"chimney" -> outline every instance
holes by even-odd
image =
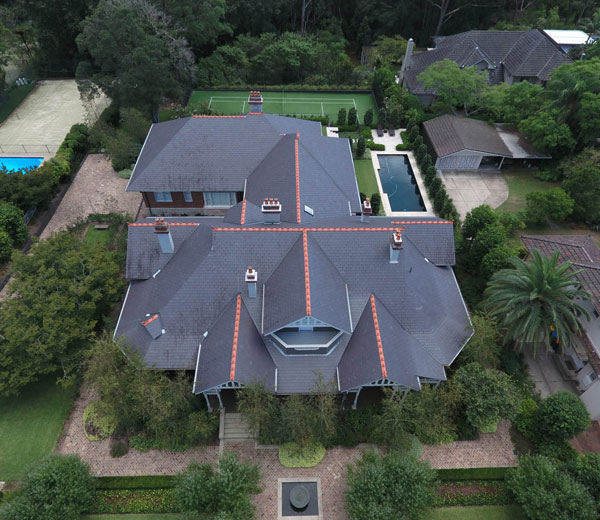
[[[364,222],[369,222],[369,218],[372,214],[372,209],[370,200],[367,196],[365,199],[362,204],[362,212],[361,221]]]
[[[408,41],[407,46],[401,68],[401,73],[403,73],[406,69],[410,67],[411,64],[414,45],[414,41],[411,37]]]
[[[263,99],[260,91],[250,91],[248,102],[250,110],[250,113],[263,113]]]
[[[264,224],[279,224],[281,215],[282,207],[277,198],[265,198],[261,206],[261,208],[264,218]]]
[[[248,292],[249,298],[256,298],[257,294],[257,271],[251,267],[249,267],[246,272],[245,277],[245,281],[248,286]]]
[[[390,243],[390,263],[398,263],[400,251],[403,247],[403,243],[402,236],[400,230],[393,233]]]
[[[155,229],[154,231],[158,238],[159,243],[162,253],[167,253],[169,254],[174,253],[174,245],[171,233],[169,227],[168,223],[162,218],[157,218],[155,222]]]

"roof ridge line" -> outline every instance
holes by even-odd
[[[307,232],[303,231],[302,235],[303,241],[304,268],[305,280],[305,286],[306,308],[306,315],[311,317],[311,303],[310,280],[310,274],[308,252],[307,236]]]
[[[232,355],[230,369],[230,380],[233,381],[235,380],[236,367],[237,355],[237,350],[239,334],[239,328],[241,308],[241,294],[238,292],[236,306],[236,311],[234,325],[234,329],[232,349]]]
[[[341,227],[305,227],[266,227],[262,228],[252,227],[216,227],[212,226],[212,231],[217,232],[221,231],[228,232],[296,232],[300,233],[305,232],[351,232],[364,231],[383,232],[392,231],[392,232],[405,230],[401,227],[395,226],[376,228]],[[451,222],[442,222],[445,223],[453,223]],[[436,222],[428,222],[431,223],[438,223]]]
[[[296,197],[296,203],[297,223],[301,223],[300,195],[300,183],[299,160],[299,132],[296,132],[296,137],[294,141],[295,168],[295,175]]]
[[[375,299],[373,294],[370,295],[370,300],[372,315],[374,326],[377,344],[382,375],[383,379],[387,379],[387,371],[383,349],[376,307]]]

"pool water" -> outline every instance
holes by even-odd
[[[387,194],[392,211],[426,211],[412,168],[406,155],[378,155],[378,159],[380,164],[379,176],[383,190]]]
[[[9,172],[12,172],[22,170],[39,167],[45,158],[42,157],[0,157],[0,171],[5,169]],[[22,171],[24,175],[27,171]]]

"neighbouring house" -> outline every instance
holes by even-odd
[[[482,168],[500,169],[504,164],[520,164],[530,166],[538,160],[551,159],[549,155],[537,151],[525,137],[521,135],[514,125],[504,124],[491,125],[487,122],[460,116],[446,114],[423,123],[423,133],[424,141],[429,148],[436,167],[440,170],[474,170]]]
[[[126,276],[130,282],[114,336],[136,348],[147,365],[163,370],[194,370],[193,393],[204,395],[209,406],[222,405],[222,393],[259,380],[278,394],[308,393],[321,376],[356,404],[361,391],[390,387],[406,391],[445,380],[445,368],[453,362],[471,336],[470,319],[453,272],[455,261],[453,223],[433,217],[405,219],[372,216],[368,201],[353,215],[359,202],[350,148],[340,153],[340,140],[319,136],[319,123],[262,114],[233,119],[205,118],[178,121],[177,129],[191,125],[186,132],[186,153],[167,152],[171,162],[161,157],[165,140],[146,140],[144,154],[160,164],[171,164],[163,173],[168,179],[183,178],[176,170],[191,163],[204,165],[197,173],[199,192],[215,174],[208,166],[214,158],[213,149],[205,147],[206,136],[218,133],[230,146],[221,146],[222,156],[215,166],[224,185],[230,173],[236,180],[244,176],[218,165],[249,164],[245,195],[221,216],[148,218],[129,225]],[[154,125],[150,133],[164,135],[161,126],[174,129],[169,122]],[[265,152],[265,139],[274,141]],[[156,169],[155,183],[161,183]],[[246,130],[249,123],[256,132]]]
[[[574,263],[574,269],[581,270],[576,276],[581,285],[590,295],[590,300],[579,302],[588,312],[591,319],[587,321],[584,317],[580,320],[584,333],[575,340],[571,346],[565,347],[563,352],[556,353],[555,358],[559,367],[565,375],[574,381],[593,420],[600,420],[600,342],[600,249],[589,236],[579,235],[540,235],[538,236],[521,236],[522,241],[529,252],[536,249],[545,256],[550,256],[558,250],[560,262],[569,261]]]
[[[435,48],[421,53],[412,53],[413,45],[408,45],[400,76],[401,83],[424,104],[433,104],[436,99],[436,89],[428,89],[417,79],[418,75],[433,63],[447,59],[456,62],[461,68],[475,66],[482,71],[487,71],[490,85],[495,85],[504,82],[510,85],[524,80],[543,85],[548,81],[551,72],[560,65],[572,62],[551,39],[541,31],[536,29],[525,31],[485,31],[475,30],[444,37],[438,37],[435,41]]]
[[[572,48],[586,45],[593,42],[588,34],[580,30],[547,30],[542,31],[567,55]]]

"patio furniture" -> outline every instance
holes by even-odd
[[[378,137],[383,137],[383,132],[382,125],[380,124],[378,124],[377,129],[377,133]]]
[[[395,136],[395,130],[393,125],[390,125],[389,130],[389,136]]]

